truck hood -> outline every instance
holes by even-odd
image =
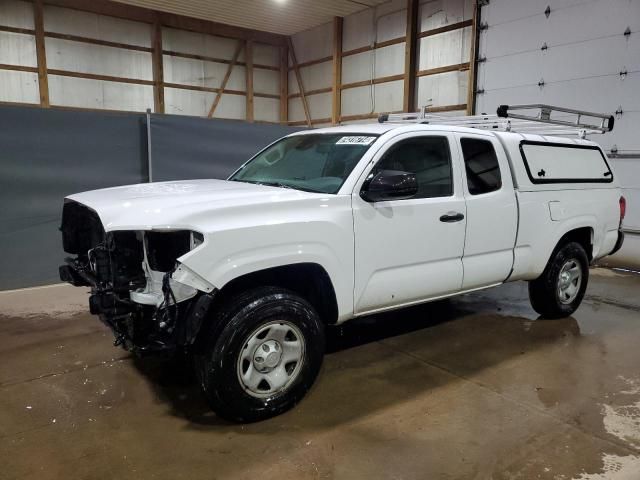
[[[239,208],[254,210],[268,204],[327,197],[328,195],[283,188],[220,180],[189,180],[183,181],[149,183],[101,189],[71,195],[66,199],[78,202],[94,210],[100,218],[106,231],[121,230],[184,229],[197,228],[212,221],[210,217],[215,211]]]

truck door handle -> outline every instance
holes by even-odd
[[[449,223],[456,222],[460,221],[464,219],[464,215],[462,213],[454,212],[449,212],[446,214],[441,216],[440,219],[441,222]]]

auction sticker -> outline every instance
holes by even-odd
[[[344,136],[337,141],[335,145],[369,145],[375,141],[376,137],[372,136]]]

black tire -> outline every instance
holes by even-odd
[[[579,243],[571,242],[561,246],[554,251],[543,273],[535,280],[529,282],[529,294],[530,302],[534,310],[544,318],[553,319],[567,317],[574,313],[581,303],[586,290],[589,276],[589,260],[583,247]],[[563,267],[574,260],[580,269],[581,277],[577,294],[568,298],[561,298],[559,287],[560,277]]]
[[[241,422],[254,422],[278,415],[290,409],[300,401],[311,387],[320,370],[325,350],[325,338],[324,325],[314,308],[305,300],[291,291],[275,287],[260,287],[242,293],[227,300],[216,314],[214,326],[205,342],[201,353],[196,356],[196,371],[208,403],[218,416],[227,420]],[[240,378],[240,355],[246,355],[248,342],[255,332],[269,325],[280,324],[281,320],[295,327],[303,338],[303,357],[295,375],[281,391],[261,397],[249,393]],[[258,349],[249,355],[257,355]]]

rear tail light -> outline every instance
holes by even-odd
[[[626,211],[626,200],[624,196],[621,196],[619,200],[620,214],[620,223],[621,225],[625,217]]]

